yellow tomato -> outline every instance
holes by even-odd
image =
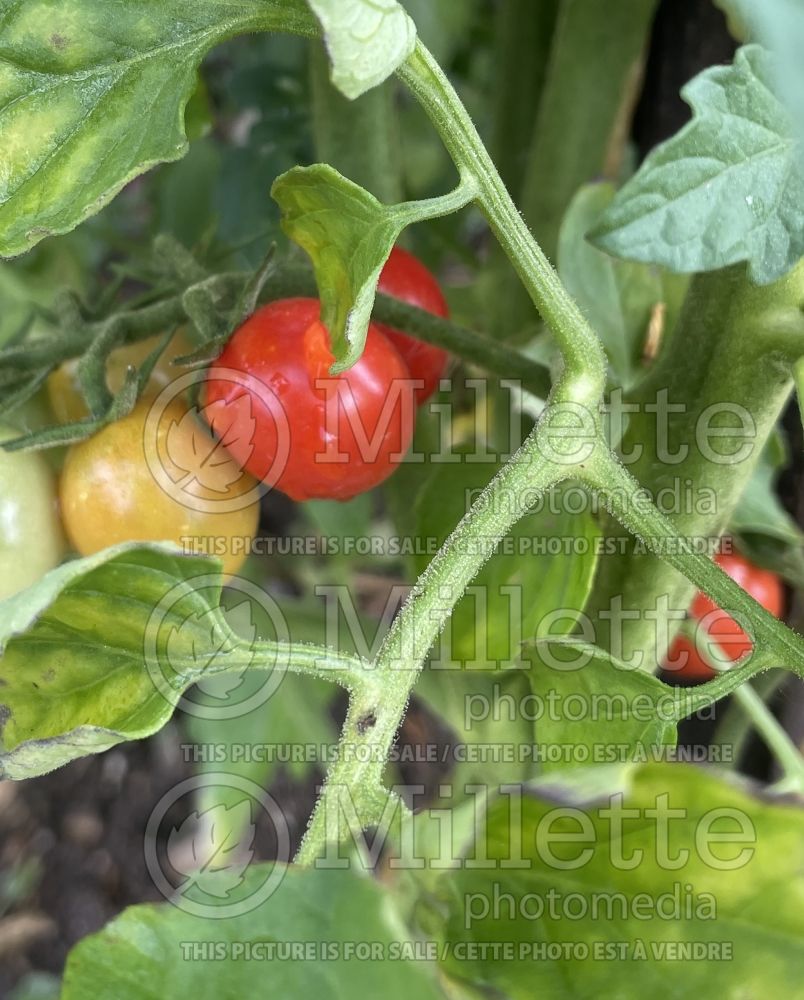
[[[103,429],[90,439],[70,447],[61,478],[60,495],[63,521],[70,542],[81,555],[88,555],[124,541],[171,541],[191,553],[215,555],[222,559],[225,573],[233,575],[245,560],[259,520],[258,483],[236,464],[193,413],[175,399],[162,412],[143,399],[129,416]]]
[[[46,385],[51,409],[58,422],[62,424],[75,422],[90,416],[81,392],[78,377],[78,359],[71,359],[63,364],[48,377]],[[161,336],[155,336],[115,349],[107,360],[106,378],[109,391],[115,394],[122,388],[128,368],[132,366],[139,368],[159,343]],[[174,359],[191,352],[193,348],[184,331],[179,329],[159,358],[152,372],[144,396],[154,396],[183,373],[171,364]]]

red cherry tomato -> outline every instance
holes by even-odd
[[[384,267],[378,285],[378,291],[438,316],[446,318],[449,314],[448,305],[434,276],[417,258],[399,247],[395,247]],[[416,389],[416,398],[418,405],[422,405],[435,392],[444,373],[449,359],[448,353],[440,347],[418,340],[403,332],[381,325],[379,326],[397,349],[410,370],[411,378],[425,383]]]
[[[279,300],[260,308],[234,334],[207,374],[204,415],[231,455],[251,474],[299,501],[316,498],[346,500],[379,484],[392,472],[410,446],[415,422],[415,406],[409,372],[398,352],[374,324],[370,326],[363,355],[351,369],[335,377],[328,374],[334,360],[327,331],[319,321],[320,303],[314,299]]]
[[[749,594],[777,618],[783,613],[784,598],[783,586],[775,573],[757,567],[737,554],[720,554],[715,557],[716,563]],[[750,639],[734,619],[720,609],[704,594],[698,593],[690,609],[690,617],[714,639],[728,659],[735,662],[743,658],[753,648]],[[694,641],[683,635],[675,639],[663,668],[686,680],[709,680],[717,674],[699,651]]]

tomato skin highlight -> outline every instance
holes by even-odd
[[[58,515],[57,491],[54,474],[41,452],[10,452],[0,449],[0,601],[36,583],[44,574],[58,565],[64,555],[65,541]],[[19,437],[19,431],[0,425],[0,441]]]
[[[295,298],[272,302],[256,311],[233,335],[218,359],[208,369],[204,395],[204,417],[237,461],[254,476],[298,501],[313,499],[349,499],[376,486],[394,471],[411,443],[415,421],[415,406],[409,371],[402,358],[375,324],[370,324],[364,352],[354,367],[334,377],[328,374],[334,360],[327,331],[320,322],[319,300]]]
[[[772,572],[756,566],[737,554],[718,554],[714,561],[737,583],[775,617],[781,617],[784,609],[784,590],[778,576]],[[751,640],[736,621],[704,594],[699,592],[691,605],[689,616],[714,639],[731,662],[739,662],[752,648]],[[699,652],[695,642],[683,634],[675,638],[663,668],[678,678],[685,680],[703,681],[712,679],[717,673]]]
[[[415,257],[400,247],[394,247],[382,271],[378,286],[378,291],[443,318],[449,318],[449,308],[437,281],[430,271]],[[410,335],[382,324],[378,324],[383,332],[395,346],[410,370],[411,378],[425,383],[416,389],[417,405],[423,405],[437,390],[449,362],[449,354],[444,349],[417,339]]]
[[[144,441],[150,402],[141,400],[130,415],[110,425],[87,440],[72,446],[67,455],[60,483],[61,510],[67,536],[79,555],[88,556],[109,546],[128,541],[168,541],[180,545],[189,540],[202,543],[192,549],[221,557],[227,576],[236,572],[248,556],[248,543],[254,535],[259,521],[259,502],[255,499],[216,513],[201,508],[196,499],[219,502],[230,486],[232,472],[221,467],[205,472],[204,485],[187,488],[185,503],[163,488],[147,462]],[[198,420],[176,399],[167,406],[157,428],[159,454],[168,453],[164,462],[165,474],[173,483],[192,478],[186,472],[197,466],[199,447],[217,445],[202,422]],[[257,484],[236,467],[239,495],[244,496]]]

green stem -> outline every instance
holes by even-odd
[[[283,671],[303,674],[340,685],[359,697],[376,697],[378,690],[377,674],[372,664],[356,656],[316,644],[267,641],[247,642],[235,633],[230,631],[228,652],[226,656],[216,657],[214,666],[199,673],[207,676],[241,670],[245,667],[256,670]]]
[[[737,724],[733,723],[729,734],[724,726],[719,727],[714,742],[722,746],[732,744],[735,751],[733,762],[736,767],[740,754],[740,750],[753,728],[758,732],[783,769],[785,784],[798,791],[804,791],[804,759],[784,728],[769,709],[766,699],[774,694],[784,676],[771,672],[753,682],[743,683],[732,691],[734,712],[738,717]],[[713,662],[704,652],[704,657],[716,674],[726,677],[731,672],[720,664]],[[692,622],[687,620],[680,631],[694,644],[696,637]],[[755,685],[762,685],[762,694]],[[694,691],[687,696],[694,697]]]
[[[461,524],[457,527],[420,579],[385,639],[375,662],[376,673],[382,684],[382,697],[350,707],[337,759],[330,770],[296,861],[301,864],[313,864],[333,831],[333,815],[337,817],[344,789],[360,788],[373,812],[359,817],[364,827],[378,824],[386,797],[381,788],[386,759],[426,656],[466,588],[508,531],[536,503],[536,495],[567,477],[568,467],[544,461],[538,427],[512,461],[501,470]],[[355,761],[347,752],[357,742],[365,752],[365,760]]]
[[[804,267],[798,267],[772,286],[753,286],[743,265],[694,277],[679,324],[649,376],[628,399],[629,424],[619,449],[630,470],[654,502],[661,498],[669,509],[677,536],[717,540],[725,530],[792,390],[791,365],[804,351],[804,321],[800,310],[804,299]],[[615,600],[622,608],[623,617],[667,599],[671,611],[686,611],[695,593],[688,579],[639,549],[614,525],[606,533],[618,536],[615,556],[603,556],[587,613],[599,623],[599,645],[610,649],[609,622]],[[641,652],[646,670],[654,671],[668,648],[644,616],[629,622],[622,618],[622,647],[617,655],[628,661]]]
[[[513,189],[524,218],[548,259],[556,261],[561,224],[572,199],[582,185],[600,178],[619,179],[634,107],[639,93],[643,56],[657,0],[611,0],[605,3],[590,3],[585,0],[550,0],[546,3],[529,3],[532,8],[549,8],[554,24],[549,60],[543,75],[540,104],[530,126],[513,133],[519,143],[524,171],[515,177],[518,186]],[[501,253],[492,255],[493,292],[488,297],[488,324],[494,335],[508,340],[533,327],[534,309]],[[497,308],[501,291],[507,306],[503,314]],[[505,0],[501,8],[511,7],[511,0]],[[541,50],[536,48],[536,62],[541,58]]]
[[[561,222],[572,198],[580,186],[602,176],[617,180],[631,116],[638,96],[644,52],[657,0],[611,0],[605,3],[590,3],[585,0],[561,0],[543,97],[529,151],[522,200],[523,215],[549,259],[555,259]]]
[[[559,0],[506,0],[498,5],[496,17],[494,134],[492,142],[492,156],[502,180],[517,199],[528,164],[528,148],[522,137],[532,135],[543,89],[559,4]]]
[[[299,673],[305,673],[341,686],[358,693],[376,690],[375,672],[372,665],[356,656],[352,656],[327,648],[304,643],[293,643],[289,644],[266,642],[258,642],[250,645],[256,655],[269,660],[273,658],[280,663],[286,664],[289,671]]]
[[[351,703],[337,758],[328,775],[296,861],[312,865],[332,836],[343,837],[339,818],[343,791],[360,787],[360,801],[368,813],[359,818],[366,827],[381,822],[380,807],[389,800],[381,785],[385,762],[426,655],[470,582],[511,527],[529,511],[539,493],[568,477],[578,463],[545,457],[555,453],[553,414],[560,411],[563,402],[597,407],[605,386],[605,358],[599,340],[584,319],[520,217],[466,111],[440,67],[420,42],[399,73],[423,105],[449,150],[464,183],[473,179],[480,207],[562,348],[566,368],[549,398],[546,414],[517,454],[496,477],[423,574],[382,645],[375,664],[384,692],[375,704]],[[354,742],[361,746],[365,759],[355,761],[348,751]]]
[[[731,748],[733,762],[736,767],[742,757],[753,729],[752,721],[738,703],[732,702],[717,728],[713,742],[719,746]],[[758,677],[752,682],[752,686],[763,701],[768,702],[785,682],[786,674],[781,671],[769,671],[768,673]]]
[[[378,321],[393,328],[404,330],[422,340],[441,346],[457,357],[474,364],[492,374],[511,380],[519,381],[523,388],[542,399],[547,399],[552,383],[550,372],[544,365],[505,345],[456,324],[387,296],[378,294],[373,314]]]
[[[601,344],[533,237],[506,189],[466,110],[448,79],[427,49],[419,41],[414,52],[397,72],[421,103],[440,135],[460,173],[474,178],[478,189],[478,203],[495,235],[514,266],[538,310],[551,328],[562,353],[567,372],[574,381],[568,396],[582,404],[597,405],[605,387],[606,361]]]
[[[784,667],[804,678],[804,645],[800,637],[772,615],[744,590],[707,556],[685,550],[689,540],[680,535],[674,524],[648,499],[639,483],[605,446],[601,446],[576,474],[599,492],[612,515],[651,552],[680,573],[697,589],[706,594],[740,624],[752,640],[754,651],[750,661],[755,673],[775,667]],[[650,632],[655,646],[656,620],[643,615],[643,627]]]
[[[507,346],[460,325],[384,295],[377,295],[373,315],[375,319],[391,327],[405,330],[418,338],[445,348],[453,355],[501,377],[519,381],[526,390],[541,398],[546,398],[551,388],[551,374],[544,365]],[[98,334],[111,323],[113,336],[119,332],[122,342],[129,343],[159,334],[188,320],[182,303],[183,293],[140,308],[124,310],[109,320],[86,323],[78,330],[37,341],[29,341],[0,351],[0,371],[13,369],[15,385],[21,374],[45,367],[53,368],[63,361],[83,355]],[[267,280],[259,297],[262,303],[281,298],[299,296],[316,297],[318,292],[313,274],[308,268],[292,265],[282,265]],[[229,286],[228,296],[235,301],[249,278],[248,274],[233,273],[221,277]]]
[[[801,753],[788,734],[770,710],[765,702],[750,684],[745,684],[734,692],[734,698],[752,722],[754,726],[776,758],[783,771],[785,788],[799,793],[804,792],[804,759]]]
[[[796,363],[794,370],[794,379],[802,424],[804,427],[804,357]]]

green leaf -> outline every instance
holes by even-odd
[[[523,655],[531,687],[540,705],[551,707],[534,722],[533,740],[540,751],[543,772],[570,768],[629,764],[635,760],[650,760],[661,748],[675,745],[678,700],[674,690],[645,672],[628,668],[604,651],[577,640],[555,641],[544,639],[527,649]]]
[[[364,346],[380,273],[400,233],[410,224],[450,213],[465,205],[474,196],[468,184],[443,197],[389,206],[382,204],[372,195],[324,163],[308,167],[295,167],[275,180],[271,193],[282,209],[282,227],[285,233],[308,253],[312,260],[322,304],[322,321],[329,331],[336,361],[331,370],[334,375],[349,368],[359,359]]]
[[[271,193],[282,209],[282,227],[285,233],[308,253],[313,263],[322,304],[322,321],[330,332],[336,363],[331,370],[333,374],[347,369],[358,360],[362,352],[381,270],[407,221],[396,206],[384,206],[372,195],[327,165],[319,164],[307,168],[295,167],[275,181]]]
[[[804,70],[800,56],[804,40],[804,8],[798,0],[764,0],[761,4],[751,0],[716,0],[716,4],[726,13],[730,29],[735,37],[760,43],[774,55],[775,66],[782,91],[793,115],[800,140],[804,138]]]
[[[449,659],[467,669],[487,669],[516,660],[521,643],[542,634],[563,634],[570,631],[584,607],[596,571],[599,531],[581,486],[554,489],[544,499],[540,510],[520,520],[495,554],[487,562],[457,606],[444,634]],[[494,460],[476,464],[465,460],[458,464],[440,464],[417,500],[419,551],[426,553],[440,547],[500,467]],[[418,555],[417,570],[422,573],[428,563],[428,555]],[[577,503],[583,503],[583,513],[571,513]],[[560,618],[554,620],[555,609],[565,609]]]
[[[370,194],[327,165],[319,164],[307,168],[295,167],[275,181],[271,193],[282,209],[282,227],[285,233],[308,253],[313,263],[322,304],[322,321],[329,331],[336,362],[331,369],[333,374],[346,370],[359,359],[364,346],[380,273],[398,237],[410,220],[399,206],[385,206]]]
[[[804,814],[799,807],[762,804],[738,787],[692,766],[663,764],[637,770],[628,795],[598,796],[584,804],[572,796],[527,794],[512,805],[511,795],[501,797],[490,808],[480,836],[466,852],[467,861],[442,875],[438,894],[447,911],[441,933],[445,972],[461,981],[485,986],[487,993],[522,1000],[540,996],[558,1000],[619,1000],[636,997],[716,995],[723,998],[798,996],[804,949]],[[679,950],[697,945],[697,954]],[[504,942],[509,954],[491,943]]]
[[[126,183],[159,162],[177,160],[187,151],[183,112],[195,89],[198,64],[209,49],[227,37],[254,30],[285,30],[311,34],[314,25],[300,0],[247,0],[234,6],[227,0],[207,0],[203,5],[186,0],[99,0],[90,4],[79,0],[32,0],[23,4],[5,1],[0,26],[0,178],[0,253],[10,256],[21,254],[47,235],[67,232],[108,203]]]
[[[643,88],[641,74],[658,0],[616,0],[603,4],[588,4],[580,0],[560,0],[551,32],[549,57],[528,145],[528,133],[509,136],[509,141],[517,144],[526,165],[520,203],[524,217],[549,259],[555,260],[561,220],[578,188],[595,177],[618,178],[627,160],[626,151],[632,114]],[[512,326],[519,326],[519,314]],[[550,6],[542,0],[538,7]]]
[[[17,779],[45,773],[78,757],[105,750],[123,741],[143,738],[164,727],[184,690],[204,673],[239,667],[238,647],[219,609],[220,565],[217,561],[179,556],[171,546],[125,544],[64,565],[43,577],[37,584],[0,604],[0,774]]]
[[[532,723],[520,712],[513,716],[496,710],[499,705],[524,705],[529,694],[528,682],[522,671],[509,669],[492,671],[463,670],[452,664],[440,667],[426,666],[416,684],[415,694],[451,728],[455,735],[449,742],[449,753],[445,761],[452,765],[449,782],[449,797],[445,802],[451,809],[466,797],[472,797],[471,787],[482,785],[492,790],[507,782],[523,782],[533,775],[532,759],[527,750],[532,744]]]
[[[560,277],[602,340],[615,378],[620,385],[629,388],[644,372],[642,361],[652,317],[657,307],[664,310],[662,337],[667,337],[675,325],[686,291],[688,279],[645,264],[615,260],[591,245],[586,237],[616,196],[613,184],[601,183],[582,187],[570,205],[560,231],[557,264]]]
[[[631,764],[664,759],[677,740],[677,723],[722,699],[768,666],[755,657],[720,674],[706,684],[685,688],[672,687],[638,669],[630,668],[613,656],[576,635],[540,639],[523,650],[522,660],[540,711],[534,713],[534,740],[545,772],[606,766],[614,769]]]
[[[405,948],[412,954],[412,941],[394,908],[391,895],[372,880],[347,871],[288,868],[279,887],[257,908],[224,921],[192,916],[171,905],[131,907],[99,933],[80,941],[68,959],[62,1000],[160,1000],[164,997],[192,996],[196,1000],[235,1000],[268,995],[285,998],[320,996],[329,1000],[351,1000],[355,997],[382,997],[386,1000],[437,1000],[441,996],[429,965],[405,958]],[[258,890],[271,866],[252,866],[246,874],[246,890]],[[366,959],[360,960],[358,949],[369,947]],[[302,959],[293,959],[292,947],[302,952]]]
[[[332,65],[332,82],[346,97],[353,99],[385,81],[413,51],[416,43],[416,26],[397,0],[308,0],[309,5],[322,25]]]
[[[664,265],[683,273],[714,270],[746,260],[753,280],[767,285],[785,274],[804,254],[804,178],[800,145],[778,91],[772,55],[755,44],[739,49],[732,66],[711,68],[694,79],[681,93],[695,112],[692,122],[651,154],[638,172],[619,193],[591,237],[597,246],[619,257]]]

